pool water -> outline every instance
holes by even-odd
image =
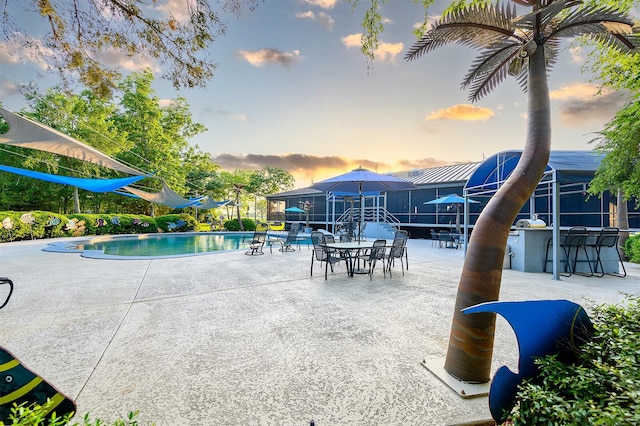
[[[248,244],[243,239],[249,240],[254,233],[181,233],[179,234],[144,234],[129,236],[119,236],[97,237],[92,239],[52,243],[44,249],[45,251],[68,252],[82,252],[82,257],[118,259],[135,258],[179,257],[206,254],[214,252],[235,250],[248,248]],[[286,235],[277,237],[285,239]]]

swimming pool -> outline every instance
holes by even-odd
[[[207,254],[218,252],[246,249],[248,245],[242,241],[251,237],[254,233],[196,233],[162,234],[144,234],[120,236],[101,236],[89,239],[78,240],[50,243],[43,251],[82,253],[83,257],[107,259],[138,259],[182,257]],[[274,235],[269,237],[286,239],[286,235]]]

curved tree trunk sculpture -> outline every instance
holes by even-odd
[[[495,325],[495,314],[486,313],[467,315],[461,313],[462,309],[480,303],[498,300],[501,282],[503,261],[510,227],[519,212],[534,191],[544,172],[549,158],[551,138],[549,93],[545,63],[544,45],[540,45],[529,58],[528,90],[528,122],[526,143],[520,160],[512,174],[492,198],[478,219],[473,230],[460,279],[445,366],[445,370],[454,377],[470,382],[482,383],[489,381],[492,356]]]

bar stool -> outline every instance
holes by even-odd
[[[579,226],[570,228],[560,245],[565,255],[565,271],[569,274],[564,276],[571,276],[572,274],[576,274],[586,276],[593,276],[593,271],[586,247],[586,243],[588,235],[586,227]],[[576,271],[577,262],[586,262],[589,268],[590,273],[589,274]],[[544,266],[543,271],[546,272],[548,262],[553,261],[549,259],[549,250],[552,243],[552,239],[549,239],[547,243]],[[585,256],[586,260],[578,260],[578,255],[581,249]],[[573,251],[573,261],[571,255]]]
[[[604,227],[600,232],[593,244],[588,244],[588,246],[595,249],[596,255],[594,274],[598,274],[598,266],[600,266],[601,274],[597,277],[603,277],[605,273],[601,258],[601,252],[602,248],[614,248],[618,257],[621,266],[623,270],[623,274],[616,272],[607,273],[610,275],[621,277],[625,277],[627,274],[617,246],[619,238],[619,229],[614,227]]]

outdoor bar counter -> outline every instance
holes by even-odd
[[[526,272],[544,272],[545,256],[547,248],[547,243],[552,237],[553,228],[548,226],[543,228],[518,228],[510,232],[507,243],[510,254],[510,268],[516,270]],[[619,273],[619,259],[614,247],[603,247],[601,251],[601,259],[605,273]],[[584,254],[580,248],[576,271],[588,273],[589,271]],[[587,228],[588,234],[587,244],[593,243],[602,228]],[[591,263],[591,268],[595,268],[595,263],[597,255],[595,249],[587,245],[586,249]],[[565,253],[561,246],[558,254],[560,262],[559,268],[560,274],[565,271]],[[552,247],[549,247],[549,260],[545,271],[550,273],[553,269],[552,256]],[[560,232],[561,237],[567,232],[569,228],[561,227]],[[505,267],[508,267],[507,262],[505,259]]]

